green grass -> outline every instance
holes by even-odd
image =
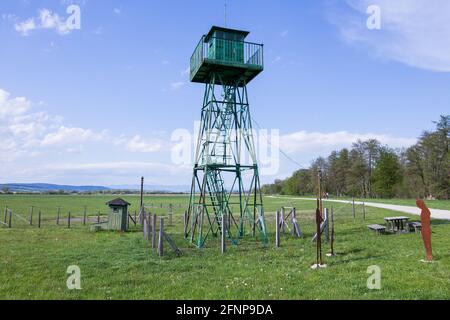
[[[146,203],[182,204],[182,208],[175,207],[174,225],[166,229],[184,253],[180,258],[170,252],[162,259],[152,253],[138,229],[122,234],[111,232],[92,233],[78,222],[69,230],[66,225],[55,226],[56,206],[63,206],[63,214],[69,211],[81,218],[84,204],[94,216],[99,209],[106,215],[107,210],[105,204],[112,196],[0,196],[0,208],[7,206],[25,216],[30,206],[36,206],[35,211],[42,211],[46,220],[41,230],[29,226],[15,217],[12,230],[0,227],[0,299],[369,299],[448,299],[450,295],[450,224],[444,221],[433,221],[433,247],[437,262],[427,265],[418,261],[425,256],[420,235],[412,234],[377,236],[367,230],[366,225],[372,223],[383,223],[383,218],[393,214],[389,211],[368,207],[365,222],[359,207],[356,220],[352,218],[351,206],[338,204],[334,205],[336,225],[336,249],[338,257],[324,258],[329,268],[315,271],[309,269],[315,258],[315,248],[312,244],[314,202],[283,199],[265,198],[270,245],[266,248],[256,240],[248,239],[236,247],[230,246],[226,256],[221,256],[218,239],[210,239],[203,250],[195,249],[184,240],[182,234],[183,225],[181,216],[187,201],[186,196],[146,197]],[[304,239],[295,239],[287,235],[282,237],[282,248],[274,248],[274,212],[282,206],[295,206],[298,210],[300,224],[305,234]],[[71,291],[66,288],[67,268],[71,265],[78,265],[81,269],[82,291]],[[382,289],[378,291],[367,290],[367,267],[378,264],[382,272]],[[138,207],[139,197],[123,196],[133,204],[132,212]],[[160,215],[167,215],[167,209],[153,209]],[[324,253],[328,252],[328,245],[324,242]]]

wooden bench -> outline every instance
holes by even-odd
[[[377,234],[381,234],[385,233],[386,229],[386,227],[378,224],[374,224],[372,225],[368,225],[367,227],[371,230],[375,231]]]
[[[410,231],[414,230],[415,233],[421,233],[422,225],[420,222],[411,222],[408,224],[409,228]]]

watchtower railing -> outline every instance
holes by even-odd
[[[199,69],[205,60],[233,65],[242,66],[242,65],[264,67],[263,45],[249,42],[229,40],[221,38],[212,37],[208,38],[208,42],[206,42],[206,36],[203,36],[196,48],[191,58],[191,77],[193,77]]]

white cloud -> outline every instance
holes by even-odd
[[[55,30],[58,34],[63,35],[69,34],[72,30],[68,26],[66,20],[50,10],[46,8],[39,10],[37,17],[30,18],[20,22],[15,22],[15,30],[23,36],[28,36],[31,31],[40,29]]]
[[[100,133],[96,133],[89,129],[77,128],[61,126],[57,131],[47,134],[42,141],[42,146],[61,146],[90,141],[99,141],[103,139],[104,135]]]
[[[120,15],[122,12],[123,11],[119,8],[115,8],[114,7],[113,12],[115,15]]]
[[[291,134],[280,136],[280,148],[284,151],[291,153],[303,152],[310,153],[317,153],[324,154],[340,148],[349,147],[358,140],[377,139],[380,143],[389,145],[391,147],[397,148],[410,146],[417,142],[416,139],[397,137],[385,134],[359,133],[351,133],[346,131],[332,132],[328,133],[299,131]]]
[[[15,30],[21,34],[23,36],[28,36],[30,32],[31,31],[36,29],[37,27],[34,18],[31,18],[29,19],[15,24]]]
[[[190,75],[190,66],[185,69],[181,71],[181,75],[183,76]]]
[[[27,100],[27,99],[23,97],[19,97],[10,99],[10,93],[0,88],[0,119],[5,117],[9,117],[21,115],[28,111],[31,106],[31,102]]]
[[[182,88],[186,83],[184,82],[173,82],[172,84],[171,82],[170,88],[172,91],[176,91]]]
[[[411,66],[428,70],[443,72],[450,72],[450,1],[446,0],[395,0],[378,0],[374,3],[370,0],[346,0],[347,4],[353,11],[349,13],[338,13],[333,15],[331,19],[339,28],[342,36],[347,42],[364,46],[368,48],[372,54],[382,59],[396,61]],[[377,4],[381,9],[381,30],[368,30],[366,26],[367,15],[366,11],[369,5]]]
[[[283,59],[279,56],[278,56],[272,60],[273,65],[274,64],[279,62]]]
[[[144,140],[140,135],[136,135],[130,140],[125,142],[125,146],[128,151],[132,152],[151,153],[161,151],[163,146],[163,142],[162,141],[157,139],[149,140]]]
[[[283,30],[285,31],[281,32],[280,36],[283,38],[284,38],[289,34],[289,30]]]

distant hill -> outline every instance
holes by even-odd
[[[39,183],[29,183],[31,184],[23,183],[13,183],[9,184],[0,184],[0,191],[6,189],[10,192],[25,193],[53,192],[63,191],[66,192],[90,192],[107,191],[112,189],[106,187],[100,186],[76,186],[62,185]]]
[[[66,193],[77,192],[81,193],[86,192],[113,191],[113,190],[134,191],[140,191],[140,185],[121,185],[105,187],[106,186],[79,186],[63,185],[39,183],[9,183],[7,184],[0,184],[0,192],[7,188],[9,192],[22,193],[37,193],[56,192],[63,191]],[[175,186],[151,185],[145,185],[145,192],[178,193],[183,193],[190,192],[190,186],[185,186],[181,185]]]
[[[170,186],[160,185],[145,185],[143,189],[147,192],[155,192],[176,193],[189,193],[191,188],[191,187],[187,185],[174,185]],[[111,185],[113,186],[108,186],[110,189],[115,190],[130,190],[139,191],[140,189],[140,185]]]

